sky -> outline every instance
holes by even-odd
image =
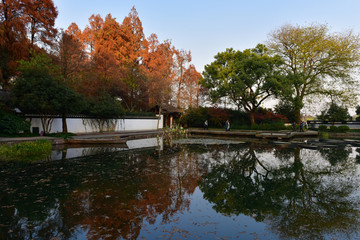
[[[199,73],[203,71],[205,65],[213,61],[216,54],[230,48],[242,51],[248,48],[253,48],[259,43],[266,43],[269,34],[283,25],[288,24],[305,26],[313,23],[328,24],[331,32],[341,32],[352,30],[356,33],[360,33],[360,0],[354,0],[243,0],[132,0],[53,0],[59,13],[55,23],[57,28],[65,29],[74,21],[82,30],[87,25],[89,17],[93,14],[100,14],[103,19],[110,13],[120,24],[134,5],[143,24],[143,30],[146,37],[153,33],[157,34],[160,41],[171,40],[174,46],[178,49],[190,50],[192,54],[192,61]]]

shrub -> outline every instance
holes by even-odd
[[[169,142],[168,143],[175,139],[186,138],[187,138],[188,134],[188,131],[182,127],[180,126],[175,126],[171,128],[167,127],[164,130],[164,138],[165,142]]]
[[[209,107],[208,112],[210,119],[210,124],[216,127],[221,127],[224,125],[225,121],[229,119],[230,118],[230,114],[225,110],[218,108],[210,108]]]
[[[154,117],[157,115],[153,112],[127,112],[126,111],[125,116],[133,117],[131,116],[140,117]]]
[[[326,131],[327,130],[327,126],[325,125],[320,125],[318,128],[319,131]]]
[[[102,93],[98,100],[92,105],[90,111],[90,115],[99,118],[113,118],[123,116],[125,115],[125,110],[122,106],[121,103],[108,94],[106,93]]]
[[[339,126],[338,129],[340,132],[344,132],[344,133],[349,131],[351,129],[347,126]]]
[[[338,131],[338,127],[336,126],[330,126],[330,132],[337,132]]]
[[[10,134],[8,135],[16,134],[20,132],[25,132],[30,130],[30,123],[26,121],[25,120],[25,119],[14,114],[1,110],[0,111],[0,134]]]
[[[36,161],[41,160],[47,157],[51,152],[51,145],[50,141],[46,140],[37,140],[39,141],[31,142],[23,142],[18,144],[12,145],[1,145],[0,148],[0,159],[6,160],[25,161]]]
[[[271,123],[275,121],[276,122],[282,121],[283,122],[288,122],[288,119],[283,115],[279,114],[275,114],[269,111],[263,110],[263,113],[258,112],[256,113],[255,114],[255,119],[256,123],[260,124],[263,123]]]
[[[189,127],[202,127],[205,120],[209,118],[208,113],[208,109],[203,107],[195,108],[190,107],[180,119],[180,124],[185,125]],[[212,124],[210,121],[209,126],[212,126]]]

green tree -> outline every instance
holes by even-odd
[[[318,116],[318,118],[324,121],[336,122],[340,122],[347,121],[352,118],[348,112],[348,109],[345,107],[340,106],[332,102],[328,109],[322,112],[320,116]]]
[[[79,95],[73,90],[63,84],[57,79],[58,73],[57,67],[53,65],[51,60],[46,54],[36,54],[32,52],[33,55],[29,61],[20,61],[18,70],[20,71],[20,75],[16,80],[12,92],[12,96],[15,104],[22,112],[27,113],[38,114],[40,115],[43,128],[46,133],[51,132],[51,124],[53,120],[53,116],[59,114],[63,115],[63,132],[67,132],[66,119],[66,114],[78,111],[84,105]]]
[[[124,116],[125,112],[124,108],[122,107],[121,102],[115,99],[107,93],[103,92],[104,93],[101,93],[97,101],[94,102],[91,107],[89,114],[96,117],[103,119],[110,118],[116,118],[122,116]]]
[[[215,57],[215,61],[210,64],[205,66],[205,71],[203,72],[204,78],[201,82],[202,86],[208,88],[211,99],[215,102],[222,98],[227,98],[240,109],[242,106],[249,115],[251,125],[255,124],[254,115],[257,109],[262,103],[276,92],[282,86],[282,77],[279,73],[279,68],[283,63],[279,56],[269,56],[268,51],[264,45],[259,44],[253,49],[249,49],[242,51],[236,51],[232,49],[228,49],[224,52],[218,53]]]
[[[289,121],[292,122],[296,121],[296,114],[295,107],[292,102],[288,101],[282,100],[275,106],[274,111],[276,114],[280,114],[286,116]]]
[[[350,101],[353,91],[355,82],[352,77],[352,73],[355,67],[357,67],[360,59],[359,51],[360,47],[360,37],[350,32],[331,34],[327,25],[318,25],[314,24],[309,26],[299,26],[285,25],[270,34],[270,38],[267,46],[276,54],[280,55],[285,62],[284,71],[287,75],[288,84],[286,84],[282,94],[283,98],[292,102],[296,109],[296,120],[300,123],[300,111],[304,104],[304,98],[316,94],[328,95],[341,97],[345,101]]]
[[[360,106],[357,106],[356,110],[356,114],[359,116],[356,118],[356,121],[360,121]]]

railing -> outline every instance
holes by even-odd
[[[312,128],[317,128],[321,125],[330,126],[347,126],[351,129],[360,129],[360,122],[354,121],[347,121],[339,122],[321,121],[307,121],[308,126]]]

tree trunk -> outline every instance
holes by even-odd
[[[252,112],[249,112],[249,115],[251,126],[255,125],[255,121],[254,112],[250,111]]]
[[[64,112],[62,115],[62,133],[68,133],[68,131],[66,119],[66,115]]]
[[[159,107],[159,112],[158,113],[159,117],[158,115],[157,129],[159,129],[159,125],[161,117],[161,111],[162,109],[160,105]]]
[[[295,109],[295,115],[296,123],[299,124],[300,124],[301,120],[301,116],[300,109]]]

